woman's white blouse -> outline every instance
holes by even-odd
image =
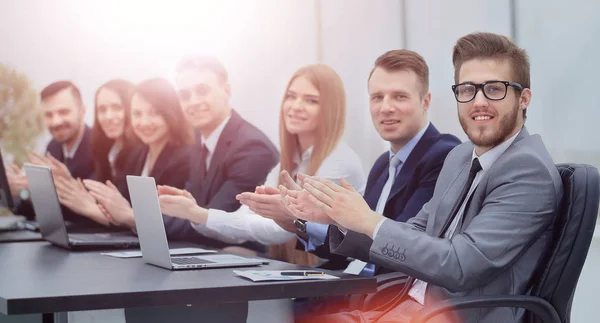
[[[248,241],[256,241],[266,245],[284,243],[296,235],[285,230],[272,220],[261,216],[253,212],[246,206],[242,205],[237,211],[229,212],[209,208],[206,224],[192,224],[193,228],[205,236],[226,242],[238,244]],[[344,178],[362,194],[365,188],[366,180],[360,158],[347,144],[340,142],[327,158],[323,162],[314,176],[329,180],[338,184],[340,178]],[[302,156],[298,156],[297,161],[298,166],[294,173],[304,173],[308,168],[312,151],[312,146]],[[277,187],[280,170],[279,164],[268,175],[265,184],[266,186]]]

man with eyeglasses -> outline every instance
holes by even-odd
[[[456,85],[451,86],[457,101],[460,123],[471,141],[458,146],[448,154],[438,179],[432,198],[415,217],[404,223],[389,220],[372,211],[351,185],[344,181],[339,186],[327,181],[313,178],[305,179],[302,192],[294,193],[297,198],[283,197],[297,210],[294,214],[310,221],[330,224],[329,235],[331,252],[365,260],[411,276],[400,293],[369,311],[346,312],[313,316],[309,313],[299,313],[299,322],[409,322],[419,311],[437,306],[444,301],[464,296],[521,295],[528,293],[532,276],[551,238],[551,223],[558,209],[563,190],[561,178],[539,135],[529,135],[524,125],[525,113],[531,99],[528,55],[506,37],[489,33],[473,33],[458,39],[453,52]],[[468,308],[438,315],[427,322],[524,322],[524,310],[507,308]]]
[[[177,67],[176,83],[182,108],[197,134],[196,145],[191,148],[191,168],[189,180],[184,191],[168,187],[159,187],[159,194],[182,195],[194,199],[199,206],[232,212],[239,208],[240,204],[235,197],[242,192],[254,191],[256,187],[263,184],[269,172],[279,162],[279,152],[263,132],[245,120],[230,107],[231,86],[228,79],[228,74],[222,63],[216,57],[195,55],[182,58]],[[187,220],[166,216],[164,220],[168,236],[173,239],[186,240],[221,248],[227,244],[203,236],[193,228],[194,224]],[[255,243],[249,243],[245,245],[256,250],[263,251],[263,247]]]

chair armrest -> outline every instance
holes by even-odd
[[[391,281],[396,281],[400,279],[402,279],[406,280],[408,277],[407,275],[399,272],[389,272],[391,273],[387,273],[375,276],[375,277],[377,281],[378,289],[379,292],[379,286],[383,285]]]
[[[411,319],[410,323],[423,323],[437,315],[445,312],[464,309],[495,307],[514,307],[523,308],[530,311],[537,316],[545,323],[561,323],[560,317],[552,305],[543,299],[538,297],[521,295],[504,295],[500,296],[463,297],[447,300],[433,307],[423,309],[417,315]]]
[[[375,299],[380,295],[386,291],[388,291],[394,294],[397,294],[403,289],[409,278],[407,275],[396,272],[378,275],[377,278],[377,290],[375,293],[367,294],[363,301],[363,308],[368,308]],[[394,289],[397,292],[393,292]]]

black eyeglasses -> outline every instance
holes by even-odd
[[[481,89],[485,97],[490,100],[501,100],[505,98],[507,93],[508,87],[510,86],[520,91],[524,89],[523,85],[513,82],[492,80],[494,81],[488,81],[478,84],[470,82],[466,82],[454,85],[452,87],[453,92],[457,101],[461,103],[466,103],[472,101],[475,97],[478,91]]]

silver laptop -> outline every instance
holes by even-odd
[[[254,266],[268,263],[268,261],[261,259],[254,259],[242,257],[234,255],[224,254],[197,256],[190,256],[170,257],[168,244],[155,181],[153,177],[144,177],[127,175],[127,182],[135,217],[136,227],[140,243],[143,258],[145,262],[153,265],[173,270],[207,268],[234,267]]]
[[[31,194],[34,209],[41,233],[43,238],[55,245],[69,249],[79,249],[83,250],[96,249],[116,249],[137,247],[139,243],[138,239],[131,233],[126,232],[122,233],[81,233],[75,234],[67,232],[66,226],[50,168],[45,166],[41,166],[29,164],[25,164],[24,167]]]

